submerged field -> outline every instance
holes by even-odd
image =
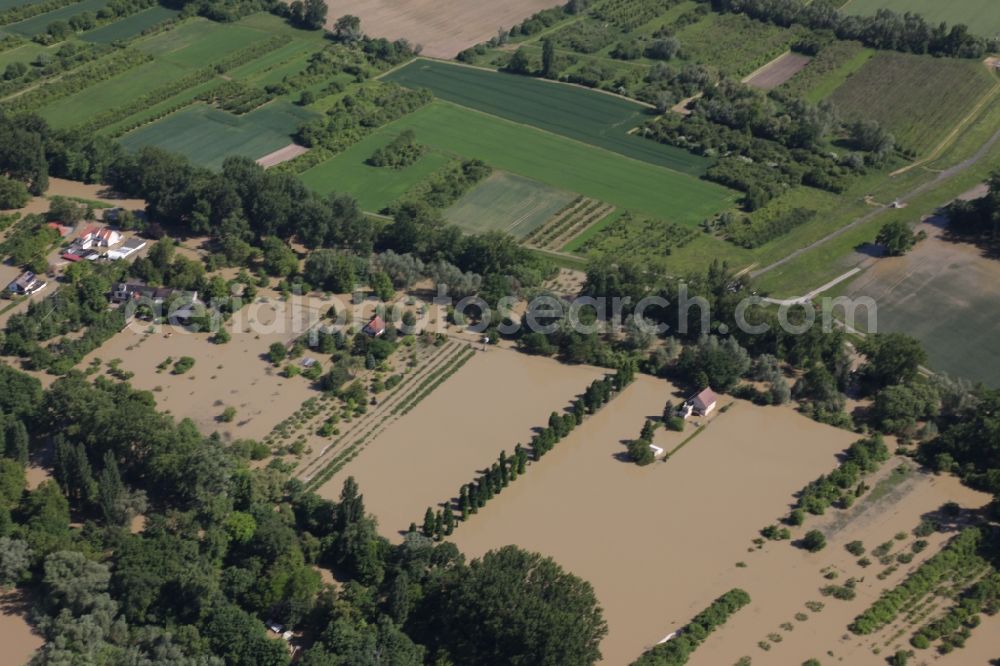
[[[292,135],[302,123],[311,118],[313,114],[282,100],[277,100],[240,117],[202,104],[197,104],[137,130],[123,137],[120,142],[129,150],[137,150],[143,146],[150,145],[183,155],[199,166],[219,168],[227,156],[239,155],[257,159],[290,143]]]
[[[635,437],[646,418],[661,412],[666,400],[678,400],[672,385],[643,375],[619,397],[587,421],[516,482],[456,531],[453,541],[472,557],[510,542],[545,554],[593,584],[609,624],[609,635],[601,645],[605,664],[625,664],[680,626],[728,588],[722,578],[744,554],[755,529],[782,513],[795,489],[836,465],[835,455],[853,441],[853,434],[816,424],[788,409],[764,409],[741,403],[716,418],[668,462],[641,468],[620,459],[625,441]],[[657,443],[674,447],[685,435],[658,432]],[[458,447],[463,438],[452,435],[450,448]]]
[[[232,339],[227,345],[215,345],[208,341],[207,335],[175,331],[167,336],[163,330],[152,331],[148,325],[138,321],[124,329],[84,360],[81,367],[96,357],[106,359],[119,358],[123,369],[136,374],[131,383],[136,389],[152,391],[160,410],[169,412],[179,419],[188,417],[206,434],[217,430],[229,439],[251,438],[259,440],[269,433],[275,424],[293,412],[306,400],[316,395],[316,391],[302,378],[287,379],[279,375],[277,369],[264,358],[270,344],[276,342],[286,343],[308,329],[320,316],[313,308],[302,307],[297,310],[258,301],[238,311],[231,323]],[[184,355],[196,360],[192,369],[183,375],[172,374],[169,369],[158,372],[157,366],[169,358],[175,361]],[[237,417],[226,424],[217,418],[227,405],[237,409]]]
[[[556,188],[578,193],[619,206],[665,217],[678,223],[693,226],[730,205],[735,198],[734,193],[720,186],[682,174],[601,150],[554,134],[487,115],[445,102],[435,102],[405,117],[393,125],[395,130],[413,129],[419,142],[450,153],[483,160],[494,167],[545,183]]]
[[[939,0],[849,0],[842,10],[848,13],[859,15],[870,15],[881,9],[887,9],[900,13],[912,12],[922,15],[932,26],[944,21],[951,25],[961,23],[966,25],[971,32],[989,37],[1000,35],[1000,13],[994,0],[950,0],[946,3]]]
[[[708,160],[682,150],[634,136],[629,132],[643,123],[649,111],[646,107],[625,99],[573,86],[557,84],[538,79],[425,60],[418,60],[384,77],[410,88],[428,88],[438,97],[460,105],[587,143],[642,161],[695,175],[702,175],[709,164]]]
[[[25,595],[13,589],[0,589],[0,642],[4,647],[2,661],[7,664],[23,664],[28,663],[34,653],[44,642],[42,636],[26,621],[32,605],[32,600],[25,598]]]
[[[880,52],[869,60],[829,97],[846,120],[866,118],[877,120],[892,131],[901,147],[923,153],[937,145],[999,81],[981,62],[888,52]]]
[[[472,480],[477,470],[493,461],[502,449],[512,454],[516,443],[530,441],[534,428],[545,424],[551,411],[567,408],[593,379],[603,376],[606,371],[599,368],[561,364],[556,361],[502,349],[492,349],[487,352],[479,352],[455,375],[436,389],[411,412],[390,426],[342,471],[318,490],[323,497],[335,498],[347,476],[354,476],[365,493],[365,506],[378,518],[381,533],[395,541],[411,522],[420,520],[426,507],[447,500],[462,484]],[[521,390],[526,386],[544,387],[533,391]]]

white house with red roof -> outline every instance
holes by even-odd
[[[363,327],[362,332],[372,337],[378,337],[384,334],[386,329],[386,324],[382,317],[378,315],[376,315]]]
[[[706,388],[688,399],[684,404],[681,411],[683,417],[687,418],[693,415],[704,417],[709,415],[716,409],[718,401],[718,396],[710,388]]]

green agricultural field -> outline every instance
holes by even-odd
[[[0,0],[0,11],[4,11],[16,7],[23,6],[36,3],[42,0]]]
[[[36,59],[39,54],[51,51],[59,47],[45,47],[33,42],[28,42],[0,53],[0,68],[4,68],[9,64],[13,62],[22,62],[26,64],[30,63]]]
[[[129,39],[156,25],[179,15],[179,11],[160,6],[154,6],[115,22],[87,32],[80,36],[82,40],[97,43],[111,43],[116,41]]]
[[[439,150],[466,157],[481,159],[493,167],[545,183],[555,188],[581,194],[607,203],[693,226],[734,203],[735,193],[718,185],[683,174],[609,152],[547,132],[487,115],[439,100],[392,124],[393,131],[414,129],[418,141]]]
[[[86,11],[96,13],[107,4],[107,0],[84,0],[47,13],[41,14],[20,22],[3,27],[4,31],[32,37],[45,31],[49,24],[58,20],[67,20]]]
[[[134,100],[161,86],[184,76],[188,72],[179,66],[160,61],[153,61],[139,66],[111,79],[99,82],[75,94],[57,100],[40,110],[40,114],[55,127],[60,128],[78,125],[107,110]]]
[[[1000,322],[995,305],[1000,297],[1000,266],[995,259],[984,256],[974,247],[933,237],[921,243],[907,257],[887,259],[861,274],[845,288],[851,298],[870,297],[878,304],[877,330],[904,332],[919,339],[927,351],[931,368],[971,380],[996,384],[1000,366],[1000,348],[994,343],[1000,333]],[[866,314],[860,311],[858,325],[865,325]],[[948,317],[939,316],[947,311]]]
[[[968,26],[971,32],[990,37],[1000,35],[1000,11],[995,0],[849,0],[843,10],[848,13],[860,15],[870,15],[881,9],[889,9],[901,14],[908,12],[915,12],[925,17],[930,24],[934,25],[942,21],[952,24],[962,23]]]
[[[367,137],[344,152],[304,172],[300,177],[308,187],[323,194],[334,191],[350,194],[356,198],[364,210],[376,212],[395,201],[417,184],[448,163],[451,158],[439,152],[430,151],[414,164],[402,169],[382,168],[369,166],[365,162],[376,150],[391,141],[398,131],[384,129]]]
[[[627,133],[644,122],[648,110],[635,102],[580,87],[446,63],[420,59],[389,74],[384,78],[412,88],[428,88],[438,97],[460,105],[600,147],[628,157],[689,174],[702,175],[710,161],[679,149],[649,141]]]
[[[175,112],[183,106],[192,103],[199,95],[223,84],[223,80],[218,77],[185,90],[138,113],[101,128],[98,133],[113,137],[118,137],[138,127],[143,123],[150,123],[165,117],[167,114]]]
[[[321,48],[320,44],[304,40],[295,40],[266,54],[260,58],[230,70],[228,74],[234,78],[248,83],[257,84],[263,80],[271,77],[275,71],[281,71],[282,75],[290,73],[296,73],[304,69],[310,56]]]
[[[471,233],[479,233],[487,231],[503,231],[521,239],[543,224],[561,209],[576,198],[576,194],[553,188],[537,181],[498,170],[468,193],[446,211],[445,218],[450,222]]]
[[[299,125],[311,118],[313,114],[279,99],[240,117],[199,103],[121,137],[121,142],[127,149],[136,150],[145,145],[151,145],[184,155],[197,165],[218,169],[227,156],[240,155],[257,159],[290,143],[292,135]]]
[[[195,17],[174,29],[138,40],[134,44],[135,48],[150,54],[158,59],[191,69],[201,68],[223,58],[231,53],[247,47],[269,36],[265,31],[236,24],[218,23]]]
[[[902,147],[923,153],[937,145],[999,81],[981,62],[886,52],[882,52],[872,58],[831,95],[830,99],[846,119],[873,118],[893,132]]]
[[[811,103],[818,103],[829,96],[875,55],[877,51],[866,48],[859,42],[835,40],[822,48],[819,54],[811,60],[809,64],[780,87],[782,91],[802,97]]]
[[[741,14],[719,14],[711,13],[702,20],[683,29],[677,34],[677,38],[681,41],[684,57],[691,61],[713,66],[732,76],[745,76],[766,64],[786,50],[798,39],[802,32],[800,28],[783,28],[749,18]]]
[[[576,239],[566,249],[572,247],[573,251],[582,255],[604,257],[614,259],[625,257],[636,260],[647,266],[659,266],[664,269],[669,269],[669,257],[678,248],[688,244],[702,232],[654,218],[648,218],[625,212],[590,228],[594,231],[586,232],[582,239]]]

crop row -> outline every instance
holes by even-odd
[[[257,58],[286,44],[291,39],[284,35],[278,35],[236,52],[217,62],[170,83],[164,85],[129,103],[120,105],[106,111],[93,118],[80,128],[91,132],[108,126],[152,107],[190,88],[210,80],[219,74]],[[195,100],[188,100],[170,107],[152,119],[145,118],[135,123],[117,129],[113,136],[120,136],[138,127],[171,114],[192,104]]]
[[[152,56],[133,49],[121,49],[106,57],[85,65],[55,81],[46,83],[3,104],[9,109],[16,111],[29,111],[34,110],[57,99],[71,95],[95,84],[113,77],[152,60]]]
[[[366,431],[348,447],[335,455],[328,463],[321,463],[323,453],[298,473],[300,477],[318,464],[323,464],[322,469],[314,474],[306,483],[307,488],[317,488],[331,478],[345,461],[345,453],[356,449],[370,439],[375,433],[386,425],[390,419],[382,417],[390,407],[391,400],[383,400],[378,409],[370,412],[367,420],[376,426]],[[444,364],[448,364],[453,355],[457,350],[455,345],[447,345],[431,357],[421,369],[411,374],[391,391],[390,397],[403,396],[414,383],[427,374],[434,372]],[[357,432],[356,428],[342,434],[340,441]],[[337,445],[335,440],[329,447]]]

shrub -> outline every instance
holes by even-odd
[[[849,543],[845,546],[846,550],[850,553],[855,556],[862,556],[865,552],[865,547],[861,541],[856,540]]]
[[[631,460],[640,466],[645,466],[651,464],[655,459],[655,455],[648,440],[640,439],[635,439],[628,446],[628,453]]]
[[[817,552],[826,547],[826,539],[822,532],[818,530],[810,530],[805,536],[802,541],[802,547],[811,552]]]
[[[172,369],[172,374],[177,375],[182,375],[189,371],[195,365],[195,359],[188,356],[183,356],[177,360]]]

